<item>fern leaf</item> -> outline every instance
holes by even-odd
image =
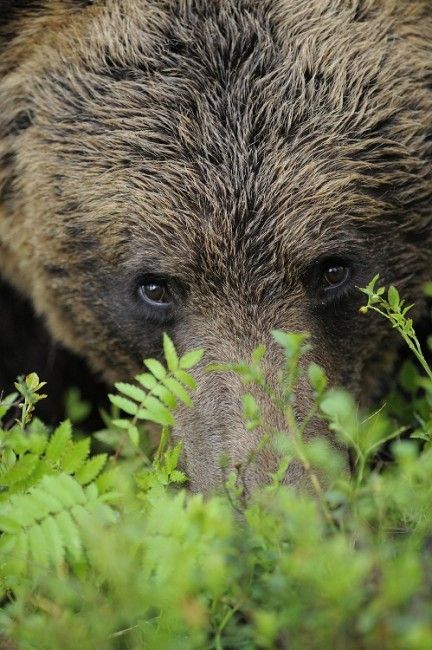
[[[147,359],[143,362],[148,369],[154,376],[154,377],[160,381],[165,377],[167,373],[165,368],[158,360],[154,359]]]
[[[153,393],[156,396],[170,409],[175,409],[177,405],[177,400],[174,394],[169,390],[163,384],[159,384],[154,388]]]
[[[68,511],[64,510],[55,516],[55,521],[61,534],[66,551],[73,562],[79,562],[83,556],[83,551],[81,537],[76,524]]]
[[[40,485],[50,494],[58,498],[65,507],[70,507],[76,504],[83,503],[85,502],[85,495],[83,490],[79,483],[70,476],[66,474],[62,474],[55,476],[45,476]]]
[[[198,387],[197,386],[195,379],[188,373],[181,369],[179,369],[174,373],[174,377],[185,386],[190,389],[194,390]]]
[[[10,394],[2,399],[0,401],[0,419],[8,412],[13,405],[18,396],[18,393],[14,393]]]
[[[49,566],[49,559],[48,550],[45,537],[39,524],[35,524],[28,529],[29,549],[36,569],[41,568],[45,568]]]
[[[51,437],[46,449],[45,456],[48,461],[52,464],[54,464],[60,460],[66,451],[71,438],[72,429],[70,421],[66,420],[58,426]]]
[[[137,402],[141,403],[146,397],[146,393],[142,389],[137,386],[127,383],[119,382],[115,384],[117,390],[127,397]]]
[[[183,355],[180,359],[179,363],[179,367],[184,370],[188,370],[194,366],[200,361],[204,354],[204,349],[195,349]]]
[[[103,473],[99,475],[95,482],[99,495],[103,495],[117,486],[118,478],[118,467],[106,469]]]
[[[155,377],[155,376],[150,373],[144,373],[137,375],[135,378],[142,386],[148,390],[153,391],[158,384],[158,380]]]
[[[31,492],[32,500],[37,510],[42,513],[42,517],[46,516],[50,513],[55,513],[60,511],[63,509],[63,505],[61,501],[54,495],[49,493],[44,489],[39,487],[35,487]]]
[[[82,485],[86,485],[95,479],[99,474],[102,470],[106,463],[107,459],[107,454],[103,453],[94,456],[87,461],[75,475],[76,480]]]
[[[22,531],[15,535],[4,535],[0,541],[0,556],[1,574],[6,577],[17,576],[21,576],[26,574],[28,560],[29,546],[29,540],[26,532]],[[6,584],[10,581],[6,579]]]
[[[154,404],[152,409],[148,408],[140,409],[138,413],[138,416],[140,419],[154,422],[163,426],[172,426],[174,423],[174,419],[171,413],[159,402],[158,404]]]
[[[85,438],[73,444],[67,454],[63,459],[62,466],[63,471],[67,473],[74,473],[84,464],[89,454],[90,448],[90,438]]]
[[[131,415],[136,415],[138,411],[138,405],[130,399],[117,395],[109,394],[108,396],[111,402],[116,406],[127,413]]]
[[[167,377],[164,381],[164,385],[181,401],[188,406],[192,406],[192,401],[187,391],[175,378],[171,377]]]
[[[10,468],[0,477],[0,484],[10,486],[26,479],[35,469],[40,459],[36,455],[30,454],[25,454]]]
[[[170,372],[174,372],[178,368],[179,362],[175,347],[170,337],[165,333],[163,335],[163,346],[164,354],[167,364],[168,368]]]
[[[56,567],[58,567],[62,565],[65,559],[65,546],[63,538],[59,528],[58,522],[52,515],[43,520],[40,527],[45,539],[46,546],[49,550],[49,555],[51,563]]]

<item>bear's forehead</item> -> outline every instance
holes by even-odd
[[[344,41],[338,69],[286,45],[276,31],[280,21],[273,10],[287,3],[224,2],[155,2],[162,14],[148,15],[149,3],[140,3],[141,12],[130,4],[130,20],[136,22],[126,35],[117,25],[114,39],[115,10],[98,19],[98,47],[75,67],[67,60],[46,72],[36,89],[40,143],[62,171],[64,182],[77,189],[77,198],[89,230],[99,230],[98,218],[113,214],[111,229],[130,233],[130,247],[154,240],[175,258],[176,252],[193,251],[224,264],[232,258],[256,261],[264,252],[273,259],[288,259],[311,250],[320,254],[354,236],[356,222],[377,211],[376,201],[356,190],[353,165],[355,124],[347,119],[347,109],[338,105],[343,98],[335,96],[335,87],[341,86],[348,69],[349,45]],[[320,12],[305,12],[294,2],[291,11],[303,18],[303,29],[315,38]],[[144,25],[144,30],[136,31],[137,24]],[[295,34],[286,39],[296,42]]]
[[[219,268],[269,264],[276,266],[335,251],[357,238],[358,227],[373,221],[376,233],[384,205],[380,182],[396,188],[399,160],[417,125],[404,118],[404,99],[398,95],[401,62],[387,42],[383,4],[371,2],[378,17],[367,24],[354,21],[350,3],[290,0],[160,0],[153,3],[125,1],[96,4],[77,37],[72,35],[62,57],[47,57],[33,84],[35,124],[38,128],[35,149],[41,148],[53,174],[62,177],[58,212],[73,214],[77,226],[106,242],[108,255],[115,240],[125,255],[139,257],[141,248],[172,261],[199,258],[202,265]],[[388,142],[399,113],[398,143]]]

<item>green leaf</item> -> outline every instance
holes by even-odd
[[[54,518],[63,541],[64,546],[71,557],[72,561],[78,562],[82,556],[82,543],[80,534],[76,524],[68,511],[63,510]]]
[[[158,384],[158,380],[150,373],[144,373],[137,375],[135,378],[143,387],[150,391],[154,389]]]
[[[28,532],[29,540],[29,546],[33,562],[36,566],[33,568],[38,569],[47,567],[49,564],[49,560],[46,540],[40,525],[36,524],[30,528]]]
[[[72,445],[63,459],[62,466],[63,471],[67,473],[74,473],[82,466],[89,454],[90,450],[90,438],[85,438]]]
[[[427,297],[431,298],[432,296],[432,282],[427,282],[424,286],[424,292]]]
[[[294,358],[298,356],[301,352],[302,348],[308,337],[307,333],[293,332],[289,333],[284,331],[278,330],[273,330],[272,335],[276,342],[280,344],[289,358]]]
[[[138,405],[134,402],[127,398],[117,395],[109,394],[108,396],[111,402],[116,406],[125,412],[131,415],[137,415],[138,411]]]
[[[85,464],[76,474],[76,478],[79,483],[85,485],[89,483],[95,479],[102,470],[106,463],[107,459],[107,454],[103,453],[94,456],[88,460]]]
[[[309,382],[312,388],[320,395],[325,389],[327,385],[327,378],[324,371],[321,366],[315,363],[311,363],[308,368],[308,376]]]
[[[181,401],[186,405],[191,406],[192,402],[190,397],[187,391],[183,387],[175,378],[171,377],[166,377],[163,382],[166,387]],[[147,402],[146,407],[148,408]]]
[[[69,475],[64,473],[54,476],[45,476],[42,480],[40,486],[53,496],[58,498],[65,507],[70,507],[76,503],[85,503],[85,495],[81,487],[77,481]]]
[[[168,368],[170,372],[174,372],[178,367],[179,363],[178,356],[176,352],[175,347],[170,337],[164,331],[163,338],[163,346],[164,354],[167,364]]]
[[[0,419],[4,417],[4,416],[10,409],[14,404],[18,396],[18,393],[14,393],[10,394],[2,399],[0,401]]]
[[[412,393],[416,391],[418,387],[419,373],[415,365],[410,361],[405,361],[401,369],[399,376],[399,380],[401,385],[407,392]]]
[[[204,349],[196,349],[190,351],[186,353],[180,358],[179,365],[180,369],[184,370],[188,370],[197,365],[202,358],[204,354]]]
[[[127,430],[128,435],[132,443],[135,447],[139,447],[140,437],[139,431],[137,427],[134,425],[130,424],[130,425]]]
[[[119,382],[115,384],[117,390],[127,397],[140,403],[144,400],[146,396],[146,392],[141,389],[135,385],[129,383]]]
[[[91,412],[92,406],[90,402],[83,400],[79,389],[75,387],[71,387],[65,394],[64,399],[65,411],[68,417],[74,424],[78,424],[87,419]]]
[[[154,359],[147,359],[143,362],[146,366],[155,377],[156,379],[161,380],[165,377],[167,373],[164,367],[158,360]]]
[[[394,286],[390,286],[388,290],[388,301],[390,306],[394,311],[399,305],[400,299],[399,294],[397,290]]]
[[[153,390],[153,394],[161,400],[166,406],[172,410],[176,408],[177,404],[177,400],[175,396],[171,391],[162,384],[158,384],[156,388]]]
[[[243,413],[245,418],[249,420],[254,420],[259,417],[260,411],[257,403],[255,399],[250,393],[244,395],[242,399],[243,407]]]
[[[59,567],[64,562],[65,556],[65,546],[62,535],[59,528],[58,520],[54,516],[49,516],[42,521],[40,528],[45,539],[46,548],[48,549],[51,562],[54,566]]]
[[[183,385],[192,390],[196,390],[197,386],[195,379],[188,373],[181,369],[179,369],[174,373],[174,377],[183,384]]]
[[[22,481],[32,474],[39,462],[39,458],[35,455],[31,454],[25,454],[9,469],[0,477],[0,484],[10,486],[21,481]]]
[[[152,409],[140,409],[138,416],[141,420],[146,421],[150,421],[163,426],[172,426],[174,423],[174,419],[170,412],[166,409],[162,410],[162,404],[160,407],[156,407]]]
[[[49,441],[46,449],[45,456],[46,460],[52,464],[54,464],[60,460],[68,448],[68,444],[71,439],[72,427],[70,421],[66,420],[59,425],[54,432]]]

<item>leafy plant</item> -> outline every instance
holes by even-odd
[[[243,410],[246,428],[264,430],[258,448],[229,477],[223,493],[205,499],[181,489],[186,478],[179,466],[181,446],[171,447],[168,441],[178,402],[190,405],[195,382],[189,371],[203,356],[198,350],[179,358],[169,337],[164,337],[165,366],[155,360],[145,360],[146,371],[138,376],[134,384],[119,383],[110,397],[114,412],[104,415],[106,428],[94,435],[107,446],[107,453],[89,456],[90,441],[73,432],[70,423],[61,423],[52,434],[33,415],[43,384],[35,375],[18,381],[16,392],[0,401],[0,567],[0,585],[5,603],[0,616],[0,632],[22,649],[157,649],[354,648],[428,649],[432,643],[432,562],[430,552],[432,521],[432,448],[429,441],[432,385],[430,369],[407,315],[407,309],[393,289],[376,288],[378,277],[364,290],[369,300],[363,311],[376,310],[396,327],[411,349],[419,366],[403,366],[400,379],[404,400],[392,396],[387,406],[371,414],[361,413],[352,398],[342,391],[330,390],[323,370],[313,363],[305,372],[299,362],[308,346],[307,335],[273,332],[284,353],[285,362],[277,391],[268,386],[261,366],[266,350],[260,346],[248,361],[211,368],[218,372],[237,372],[245,384]],[[280,465],[268,484],[245,500],[242,475],[261,449],[269,444],[280,453]],[[264,392],[282,414],[290,435],[275,435],[266,424],[248,385]],[[295,412],[295,387],[304,371],[316,396],[311,412],[299,422]],[[341,445],[340,453],[326,441],[305,436],[312,418],[323,417]],[[313,491],[294,489],[281,484],[288,465],[294,462],[301,464]],[[371,460],[384,443],[391,446],[394,462],[380,469]],[[153,451],[146,428],[149,421],[163,429],[159,444]],[[348,451],[355,459],[352,474],[345,470]]]

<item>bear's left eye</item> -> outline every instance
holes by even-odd
[[[167,281],[160,278],[148,278],[139,286],[139,295],[146,303],[156,307],[166,307],[172,304],[173,300],[173,297]]]
[[[341,264],[335,263],[333,264],[327,264],[323,271],[323,286],[324,290],[329,290],[338,288],[342,286],[348,279],[350,275],[350,270],[348,266]]]

